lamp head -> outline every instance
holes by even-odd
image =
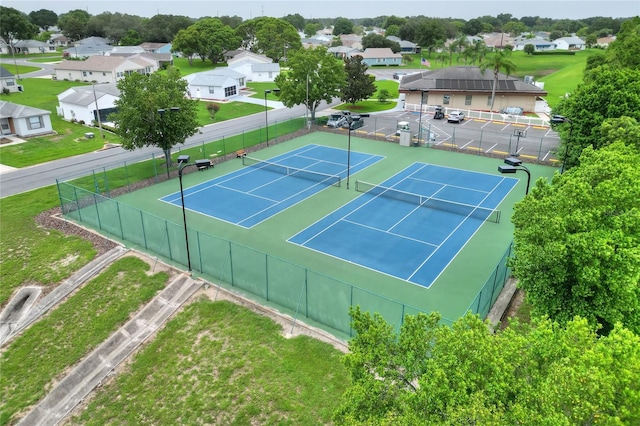
[[[504,159],[504,163],[509,165],[512,166],[521,166],[523,161],[518,158],[514,157],[509,157]]]
[[[506,166],[498,166],[498,171],[501,173],[505,174],[516,173],[518,169],[514,166],[508,165],[504,165]]]
[[[185,164],[189,163],[190,159],[190,156],[188,155],[180,155],[177,160],[179,164]]]

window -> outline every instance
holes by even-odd
[[[443,98],[443,104],[445,105],[450,104],[450,95],[444,95]]]
[[[215,92],[215,87],[213,86],[209,86],[209,92],[210,94],[214,94]]]
[[[465,105],[472,105],[472,95],[466,95],[465,98]]]
[[[225,97],[229,97],[237,94],[237,91],[236,86],[230,86],[232,87],[227,87],[223,90],[225,90]]]
[[[6,82],[6,86],[14,86],[15,84],[15,80],[11,79],[6,79],[5,82]]]
[[[87,76],[87,72],[85,71],[82,72],[83,77],[86,77]]]
[[[29,117],[27,122],[29,130],[30,129],[39,129],[44,127],[43,121],[41,116],[35,116],[33,117]]]

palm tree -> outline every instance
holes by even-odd
[[[508,59],[508,54],[511,53],[503,50],[499,50],[494,55],[487,57],[482,61],[480,63],[480,69],[483,74],[488,69],[492,69],[494,74],[494,78],[492,90],[490,110],[493,111],[496,90],[500,71],[504,68],[507,77],[516,69],[516,65]]]

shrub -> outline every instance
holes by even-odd
[[[207,104],[207,107],[206,107],[210,115],[211,119],[214,119],[216,113],[220,110],[221,106],[217,103],[211,102]]]

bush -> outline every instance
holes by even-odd
[[[2,93],[5,95],[10,95],[10,90],[8,88],[4,87],[3,86]]]
[[[207,104],[207,107],[206,107],[210,115],[211,119],[214,119],[216,113],[220,110],[221,106],[217,103],[211,102]]]

